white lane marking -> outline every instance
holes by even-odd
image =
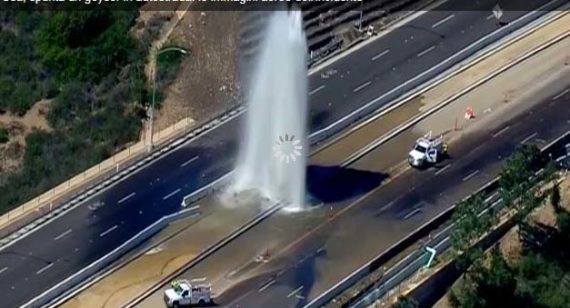
[[[7,269],[8,271],[8,267],[3,267],[5,268],[0,269],[0,274],[6,271]]]
[[[191,163],[199,158],[199,156],[194,156],[196,157],[193,157],[181,164],[180,167],[184,167]]]
[[[163,200],[165,200],[175,195],[181,191],[181,189],[179,188],[174,191],[163,197]]]
[[[55,242],[56,241],[62,238],[72,232],[72,229],[69,229],[65,231],[54,238]]]
[[[487,16],[486,19],[486,20],[490,20],[490,19],[494,18],[494,14],[491,14]]]
[[[523,139],[523,140],[519,143],[524,144],[538,135],[537,131],[536,133],[535,131],[534,133],[530,135]]]
[[[417,54],[417,57],[420,57],[428,53],[434,49],[435,49],[435,46],[432,46],[427,49]]]
[[[113,231],[119,226],[115,225],[114,226],[108,229],[100,234],[100,237],[103,237]]]
[[[372,56],[372,61],[374,61],[382,57],[390,52],[390,50],[388,49],[386,50],[382,51],[384,52],[379,53],[373,57]]]
[[[128,195],[124,197],[118,201],[118,204],[120,204],[124,202],[130,198],[136,195],[136,194],[137,193],[133,192]]]
[[[354,89],[353,90],[354,94],[355,93],[363,89],[371,84],[371,81],[369,81],[359,86]]]
[[[453,14],[452,14],[443,19],[439,21],[432,25],[432,28],[435,28],[450,20],[456,16]]]
[[[277,281],[274,280],[272,280],[270,281],[261,287],[258,291],[258,292],[262,292],[263,291],[272,285]]]
[[[305,287],[303,286],[301,286],[297,288],[287,295],[287,298],[289,298],[294,295],[300,291]]]
[[[36,272],[37,276],[38,275],[50,268],[55,264],[53,263],[51,263],[47,265]]]
[[[510,126],[507,126],[505,127],[497,132],[496,132],[492,135],[494,138],[500,135],[509,129],[510,129]]]
[[[447,165],[435,172],[435,175],[438,175],[442,173],[451,166],[451,164],[447,164]]]
[[[552,100],[556,100],[561,97],[568,93],[569,91],[570,93],[570,89],[567,89],[565,90],[552,98]]]
[[[322,85],[318,87],[317,88],[312,90],[309,92],[309,96],[314,94],[320,91],[325,88],[325,85]]]
[[[418,213],[422,212],[421,211],[420,209],[416,209],[406,215],[404,216],[404,220],[406,220]]]
[[[481,171],[477,170],[473,172],[467,176],[462,179],[463,183],[464,182],[472,178],[478,174]]]

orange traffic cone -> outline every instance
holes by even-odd
[[[475,115],[472,107],[467,107],[465,114],[465,119],[469,120],[475,118]]]

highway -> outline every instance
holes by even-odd
[[[104,255],[147,226],[161,217],[179,210],[182,197],[218,178],[232,169],[236,152],[241,116],[211,131],[92,198],[45,226],[0,251],[0,288],[4,307],[16,307]],[[445,12],[445,4],[436,11],[424,14],[401,27],[349,54],[309,77],[310,87],[310,127],[313,132],[328,126],[368,103],[385,92],[437,64],[486,34],[497,29],[498,25],[489,17],[494,1],[481,1],[473,11],[459,12]],[[505,12],[504,21],[513,20],[526,12]],[[547,1],[539,1],[532,5],[536,8]]]
[[[339,163],[329,165],[311,164],[309,168],[309,190],[327,203],[322,207],[299,214],[277,214],[260,223],[229,244],[178,276],[187,279],[205,277],[211,282],[220,306],[239,307],[301,307],[359,267],[462,198],[496,177],[503,161],[519,144],[532,143],[542,146],[570,129],[570,66],[564,64],[567,51],[570,47],[570,39],[566,38],[486,82],[403,132],[388,142],[372,150],[346,167],[338,167]],[[409,168],[404,160],[415,138],[433,129],[434,133],[445,132],[446,140],[450,142],[450,158],[423,172]],[[460,121],[458,130],[454,130],[454,118],[473,103],[478,111],[476,120]],[[161,306],[163,288],[142,301],[137,307],[148,308]],[[509,89],[516,98],[510,102],[503,102],[505,88]],[[326,151],[334,156],[336,144]],[[467,71],[457,78],[469,75],[472,71]],[[318,176],[323,173],[330,176]]]
[[[345,168],[315,165],[308,168],[314,182],[308,188],[320,198],[328,200],[323,207],[299,214],[283,214],[270,217],[183,274],[179,278],[207,277],[217,295],[217,305],[225,307],[302,307],[350,273],[456,202],[497,176],[502,161],[518,146],[525,143],[534,143],[541,146],[570,130],[570,68],[563,65],[563,51],[570,47],[570,38],[551,48],[508,72],[458,101],[461,107],[475,98],[488,99],[496,102],[479,108],[492,110],[485,116],[481,116],[473,126],[449,135],[451,157],[435,167],[424,171],[419,171],[397,163],[405,158],[411,142],[429,127],[433,127],[442,122],[452,126],[455,102],[396,137],[391,145],[382,145]],[[521,99],[509,107],[500,101],[505,88],[524,92]],[[160,307],[162,298],[160,290],[140,303],[137,307]],[[525,78],[522,73],[540,63],[549,68]],[[334,178],[318,176],[322,172],[334,174]],[[520,81],[518,88],[512,86]]]

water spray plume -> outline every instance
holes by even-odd
[[[255,189],[265,197],[285,203],[290,210],[302,210],[305,203],[306,160],[308,147],[306,127],[307,105],[307,72],[306,61],[307,51],[306,38],[302,25],[302,17],[300,11],[278,11],[272,13],[251,82],[251,91],[248,98],[248,109],[241,147],[237,162],[235,183],[233,189],[239,191]]]

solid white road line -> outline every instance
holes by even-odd
[[[263,291],[272,285],[277,281],[274,280],[272,280],[270,281],[261,287],[258,291],[258,292],[262,292]]]
[[[180,167],[184,167],[191,163],[199,158],[199,156],[194,156],[196,157],[193,157],[188,160],[180,165]]]
[[[325,88],[325,85],[322,85],[314,89],[309,92],[309,96],[314,94],[320,91]]]
[[[128,195],[124,197],[118,201],[118,204],[120,204],[124,202],[130,198],[136,195],[136,194],[137,193],[133,192]]]
[[[390,52],[390,51],[388,48],[387,50],[383,50],[385,51],[379,53],[372,58],[372,61],[374,61],[382,57]]]
[[[62,238],[72,232],[72,229],[69,229],[65,231],[59,235],[54,238],[55,242],[56,241]]]
[[[477,170],[473,172],[467,176],[462,179],[463,183],[464,182],[472,178],[478,174],[481,171]]]
[[[174,191],[163,197],[163,200],[165,200],[175,195],[180,192],[181,189],[179,188]]]
[[[452,14],[443,19],[439,21],[432,25],[432,28],[435,28],[448,21],[455,17],[455,16],[456,15]]]
[[[434,49],[435,49],[435,46],[432,46],[427,49],[417,54],[417,57],[420,57],[428,53]]]
[[[354,94],[355,93],[363,89],[371,84],[371,81],[369,81],[359,86],[354,89],[353,90]]]
[[[114,226],[108,229],[100,234],[100,237],[103,237],[113,231],[119,226],[115,225]]]
[[[36,272],[37,276],[38,275],[50,268],[55,264],[53,263],[51,263],[47,265]]]
[[[498,136],[506,131],[511,127],[509,126],[507,126],[505,127],[497,132],[496,132],[492,135],[494,138]]]
[[[300,291],[304,288],[304,286],[300,286],[300,287],[294,290],[286,296],[288,297],[286,298],[289,298],[294,295]]]
[[[519,143],[524,144],[538,135],[538,134],[539,133],[535,132],[534,133],[523,139],[523,140]]]
[[[3,267],[5,268],[0,269],[0,274],[6,271],[7,269],[8,271],[8,267]]]
[[[552,98],[552,100],[556,100],[569,92],[570,92],[570,89],[567,89],[565,90]]]
[[[451,164],[447,164],[447,165],[435,172],[435,175],[438,175],[442,173],[451,166]]]

